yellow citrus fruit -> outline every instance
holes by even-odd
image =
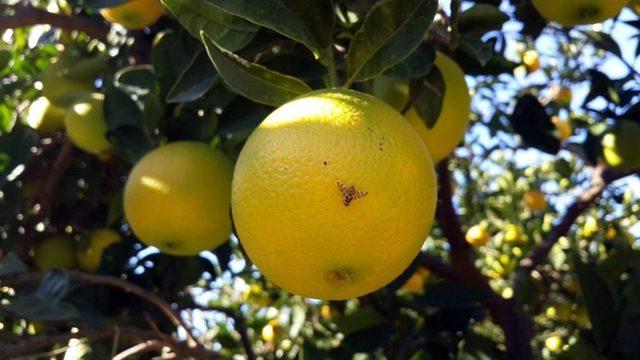
[[[430,275],[430,273],[427,269],[420,267],[413,273],[407,281],[403,284],[402,289],[408,292],[415,293],[420,293],[424,288],[425,283],[427,282]]]
[[[555,335],[557,336],[552,336],[545,339],[545,346],[548,350],[552,352],[559,352],[564,344],[564,340],[562,338],[562,337]]]
[[[89,243],[87,248],[78,252],[78,264],[80,269],[90,272],[95,272],[100,266],[104,250],[113,244],[119,242],[121,239],[120,235],[115,231],[105,228],[97,229],[92,232],[89,238]]]
[[[89,153],[98,155],[106,152],[111,149],[111,145],[106,137],[107,127],[103,112],[104,95],[97,93],[91,93],[83,96],[75,100],[68,110],[64,119],[66,131],[69,138],[77,147]]]
[[[229,214],[232,171],[232,165],[228,158],[220,151],[198,142],[184,141],[166,144],[145,155],[135,166],[131,172],[125,187],[124,198],[124,209],[126,218],[137,237],[147,245],[154,246],[168,254],[185,256],[194,255],[202,251],[215,248],[226,241],[231,233],[231,222]]]
[[[599,23],[616,16],[628,2],[628,0],[532,0],[533,5],[543,17],[550,21],[555,22],[563,26],[571,26],[592,24]]]
[[[381,75],[373,80],[373,94],[384,101],[398,111],[402,112],[409,103],[409,84],[408,80],[385,75]]]
[[[66,109],[52,104],[46,97],[40,97],[29,105],[26,118],[26,123],[32,128],[42,135],[50,135],[63,128],[64,126],[64,120]]]
[[[582,235],[586,238],[590,238],[597,234],[599,227],[598,220],[594,217],[591,216],[586,219],[584,224],[582,228]]]
[[[636,14],[640,14],[640,0],[631,0],[628,5],[630,9],[636,13]]]
[[[547,202],[545,193],[539,190],[531,190],[526,192],[525,192],[523,196],[523,200],[527,208],[533,211],[541,211],[547,208]]]
[[[527,50],[522,53],[521,57],[522,61],[526,68],[528,73],[531,73],[536,71],[540,69],[540,64],[539,55],[537,51],[535,50]]]
[[[566,140],[571,136],[573,131],[571,125],[568,121],[560,119],[560,118],[556,116],[552,116],[551,120],[556,130],[558,138],[562,141]]]
[[[640,138],[640,123],[633,121],[619,121],[603,137],[602,142],[604,159],[608,165],[622,171],[640,169],[640,154],[637,143]]]
[[[490,236],[488,231],[488,227],[486,223],[481,223],[473,226],[468,229],[465,235],[466,241],[474,247],[478,247],[483,246],[490,240]]]
[[[444,159],[453,151],[463,138],[469,124],[471,99],[462,69],[451,59],[441,53],[437,53],[435,65],[442,74],[445,85],[445,92],[441,112],[433,128],[428,128],[414,109],[410,108],[405,114],[406,118],[422,138],[428,148],[433,159],[436,163]]]
[[[66,107],[78,97],[84,94],[95,90],[92,80],[92,74],[82,74],[83,76],[76,76],[76,74],[70,74],[73,68],[79,60],[66,57],[60,57],[52,60],[52,62],[45,68],[41,74],[42,90],[42,95],[56,105]]]
[[[76,254],[73,240],[64,236],[54,236],[45,239],[38,243],[34,249],[34,263],[39,270],[47,270],[55,268],[68,269],[72,268],[76,266]]]
[[[275,320],[270,320],[268,324],[264,326],[261,332],[261,337],[263,341],[270,343],[279,343],[285,334],[284,328],[280,325],[277,319],[273,319]]]
[[[155,23],[164,13],[164,8],[159,0],[132,0],[123,3],[117,6],[100,10],[100,14],[108,21],[112,23],[116,23],[121,25],[125,28],[131,30],[141,29],[149,26]]]
[[[617,231],[615,227],[613,226],[609,226],[607,229],[606,234],[606,238],[609,240],[613,240],[615,239],[617,235]]]
[[[522,239],[522,234],[520,229],[517,225],[513,224],[509,224],[506,228],[504,236],[504,240],[507,242],[520,242]]]
[[[326,320],[330,319],[332,316],[333,311],[332,310],[330,306],[325,304],[321,306],[321,310],[320,313],[322,318]]]
[[[302,296],[324,299],[346,299],[364,295],[386,285],[406,269],[419,251],[428,234],[433,219],[436,199],[436,187],[433,163],[424,144],[400,114],[382,101],[372,96],[345,89],[329,89],[310,93],[278,108],[265,119],[249,138],[239,156],[235,169],[232,190],[232,211],[239,238],[249,257],[266,277],[286,290]]]

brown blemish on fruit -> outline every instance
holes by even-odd
[[[344,283],[350,280],[355,276],[354,271],[348,268],[338,268],[333,270],[327,271],[324,275],[325,280],[329,283],[335,285]]]
[[[580,8],[579,8],[577,12],[578,19],[582,19],[589,20],[593,18],[598,16],[600,13],[600,8],[597,6],[585,6]]]
[[[367,195],[369,193],[365,190],[357,190],[353,185],[348,187],[338,181],[337,184],[339,190],[343,198],[343,206],[348,207],[353,200],[359,199]]]
[[[323,161],[323,163],[326,167],[327,166],[327,162],[325,161]]]

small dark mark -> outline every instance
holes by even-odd
[[[323,163],[326,167],[327,163],[326,160],[325,162],[324,160]]]
[[[354,186],[346,187],[342,183],[338,181],[337,184],[339,190],[343,197],[343,203],[345,207],[348,207],[352,201],[362,198],[368,194],[368,192],[364,190],[356,190]]]

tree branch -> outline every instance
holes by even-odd
[[[175,326],[183,327],[192,346],[200,346],[204,348],[197,340],[193,334],[191,328],[181,316],[166,302],[154,293],[148,290],[121,279],[115,277],[86,273],[74,270],[68,271],[70,279],[82,283],[88,284],[109,286],[118,288],[124,291],[135,295],[153,304],[171,320]],[[41,272],[30,272],[0,277],[2,285],[14,287],[26,283],[40,281],[45,274]]]
[[[7,9],[13,14],[0,16],[0,33],[4,32],[5,30],[30,26],[41,24],[46,24],[63,29],[83,31],[93,38],[106,39],[110,27],[107,25],[94,19],[77,16],[70,16],[53,13],[33,7],[27,6],[19,6],[0,4],[0,9]]]
[[[601,164],[594,168],[592,178],[592,185],[579,196],[572,205],[568,207],[562,219],[552,230],[539,246],[531,250],[525,257],[520,260],[518,270],[519,275],[526,276],[546,259],[551,249],[559,239],[567,234],[577,219],[588,207],[592,205],[610,183],[638,172],[636,171],[621,173],[612,171]]]
[[[143,353],[151,351],[155,351],[162,352],[162,348],[165,346],[160,341],[154,340],[148,340],[138,344],[119,353],[112,357],[112,360],[123,360],[129,357]]]
[[[150,341],[169,347],[181,358],[209,359],[213,360],[224,359],[219,355],[203,347],[193,347],[183,342],[177,340],[165,334],[147,331],[131,327],[113,327],[106,329],[81,329],[75,333],[68,333],[48,335],[42,335],[22,337],[20,341],[12,345],[7,345],[0,348],[0,358],[13,358],[32,353],[36,350],[60,342],[67,342],[71,339],[76,338],[85,338],[93,340],[107,339],[113,336],[117,331],[122,337],[137,341],[145,342]]]
[[[246,355],[248,360],[255,360],[256,356],[253,350],[251,342],[248,335],[248,328],[245,320],[243,316],[237,311],[233,309],[224,307],[216,306],[199,306],[197,305],[193,307],[205,311],[216,311],[221,312],[231,318],[234,322],[234,326],[236,330],[240,334],[242,346],[244,347]]]
[[[493,292],[487,280],[475,265],[472,247],[466,241],[459,219],[452,202],[451,180],[447,160],[443,160],[437,165],[438,181],[439,188],[438,193],[438,207],[436,216],[445,236],[448,240],[450,245],[450,257],[453,268],[458,275],[460,281],[487,291],[493,295],[484,304],[496,324],[501,327],[504,333],[506,349],[509,356],[519,359],[526,360],[533,358],[531,346],[533,331],[531,321],[527,314],[522,311],[513,300],[504,299]]]
[[[454,281],[461,281],[460,277],[453,267],[448,264],[444,262],[438,257],[421,252],[419,255],[419,265],[427,269],[432,273],[443,279]]]

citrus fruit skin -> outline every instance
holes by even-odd
[[[195,255],[201,251],[215,248],[227,240],[231,232],[231,220],[229,214],[232,175],[233,167],[229,159],[220,151],[198,142],[184,141],[166,144],[145,155],[135,166],[129,176],[124,193],[124,209],[126,218],[137,237],[145,244],[159,248],[162,252],[173,255],[186,256]]]
[[[47,136],[52,134],[64,127],[64,120],[66,109],[52,104],[46,97],[40,97],[29,105],[26,120],[27,125],[36,130],[39,134]]]
[[[552,21],[564,26],[572,26],[593,24],[602,22],[617,15],[628,2],[628,0],[532,0],[533,5],[543,17],[550,21]]]
[[[489,242],[490,238],[490,233],[489,235],[488,227],[486,223],[481,223],[473,226],[468,229],[465,235],[466,241],[474,247],[477,248],[485,245]]]
[[[546,195],[542,191],[538,190],[532,190],[525,192],[523,196],[523,200],[527,208],[533,211],[541,211],[546,209],[547,205]]]
[[[89,238],[89,244],[87,248],[78,252],[78,262],[79,268],[85,271],[92,272],[97,271],[101,263],[103,251],[114,243],[121,241],[120,235],[116,232],[107,228],[101,228],[93,231]]]
[[[131,30],[141,29],[149,26],[155,23],[164,13],[164,8],[158,0],[131,0],[114,7],[100,10],[100,13],[108,22],[120,24],[125,28]]]
[[[415,110],[411,108],[405,113],[405,117],[423,139],[429,150],[434,162],[439,162],[448,156],[462,140],[469,124],[471,99],[462,69],[451,59],[441,53],[437,53],[435,64],[442,74],[445,85],[445,92],[440,116],[432,128],[428,128]]]
[[[416,256],[428,234],[435,212],[436,186],[433,163],[424,144],[399,113],[382,101],[372,96],[345,89],[328,89],[309,93],[282,106],[268,116],[250,136],[239,156],[235,169],[232,190],[232,210],[239,238],[249,257],[263,274],[277,285],[292,293],[308,297],[331,300],[357,297],[381,288],[402,273]]]
[[[91,77],[81,78],[73,76],[69,76],[71,69],[75,62],[70,59],[64,58],[56,58],[45,68],[41,74],[42,90],[42,95],[55,104],[59,106],[66,107],[74,101],[75,99],[84,94],[95,90]]]
[[[603,137],[602,142],[604,159],[608,166],[624,171],[632,170],[640,168],[640,154],[638,151],[637,143],[640,138],[640,123],[632,121],[618,121]]]
[[[98,155],[105,153],[111,149],[111,145],[106,137],[107,127],[103,111],[104,95],[97,93],[90,93],[78,98],[69,108],[64,119],[66,131],[69,138],[76,146],[86,152]]]
[[[76,254],[73,240],[64,236],[52,236],[54,237],[47,238],[38,243],[34,249],[34,263],[38,269],[43,271],[55,268],[66,269],[70,269],[76,267]]]

